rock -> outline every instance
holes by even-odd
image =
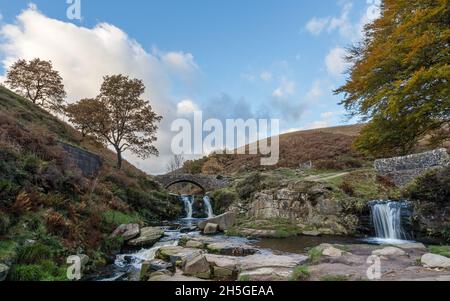
[[[302,235],[306,236],[310,236],[315,237],[319,236],[322,234],[318,231],[304,231],[303,230]]]
[[[202,250],[197,249],[185,248],[178,246],[167,246],[165,247],[161,247],[156,253],[156,258],[168,261],[178,266],[182,266],[185,262],[192,258],[196,257],[203,254]]]
[[[191,241],[188,241],[185,245],[186,248],[190,248],[201,249],[205,248],[205,244],[203,242],[194,240],[189,240]]]
[[[385,248],[372,251],[372,255],[383,256],[405,256],[408,254],[404,251],[396,247],[387,247]]]
[[[218,242],[216,243],[208,244],[207,249],[210,253],[222,255],[237,256],[245,256],[252,255],[258,252],[259,251],[255,248],[251,246],[243,244],[239,244],[227,242]]]
[[[1,264],[0,265],[0,281],[4,281],[7,277],[8,273],[10,269],[7,265]]]
[[[168,271],[172,273],[175,273],[176,268],[174,267],[176,266],[171,263],[169,263],[159,259],[153,259],[155,260],[147,261],[143,262],[141,268],[140,279],[141,281],[145,281],[151,278],[152,274],[159,271]]]
[[[148,281],[166,281],[173,276],[173,273],[167,270],[159,270],[161,271],[157,271],[150,274]],[[141,282],[142,281],[146,279],[141,278]]]
[[[298,255],[261,255],[259,254],[246,257],[240,260],[239,270],[240,269],[239,279],[243,279],[253,281],[285,281],[289,279],[292,273],[295,268],[308,260],[308,256]]]
[[[435,254],[427,253],[427,254],[422,255],[421,262],[424,267],[431,268],[450,268],[450,258]]]
[[[211,272],[209,264],[204,255],[200,255],[196,257],[191,259],[187,260],[184,266],[183,271],[184,274],[190,276],[194,276],[203,279],[210,279],[211,277]]]
[[[394,246],[405,250],[409,250],[413,249],[418,250],[425,250],[427,249],[425,245],[421,243],[404,243],[406,244],[402,244],[394,245]]]
[[[210,254],[206,254],[205,257],[209,264],[213,269],[213,278],[221,280],[232,280],[236,276],[238,268],[239,258],[235,257],[216,255]]]
[[[191,277],[185,276],[181,272],[177,270],[177,271],[174,275],[161,273],[153,275],[152,276],[149,280],[150,281],[162,281],[179,282],[183,282],[202,281],[206,281],[195,277]]]
[[[325,256],[337,258],[337,257],[341,257],[343,254],[345,252],[332,246],[326,248],[322,251],[322,255]]]
[[[209,223],[207,223],[203,231],[203,232],[205,235],[209,235],[216,234],[218,232],[219,226],[217,224]]]
[[[228,212],[223,214],[199,223],[198,227],[203,231],[208,223],[217,224],[218,226],[219,231],[224,231],[228,229],[229,227],[233,226],[236,220],[237,214],[234,212]]]
[[[160,238],[164,236],[164,232],[161,228],[157,227],[149,227],[141,229],[139,238],[134,239],[129,241],[128,244],[135,247],[150,247],[154,245]]]
[[[111,236],[114,237],[121,237],[126,241],[130,240],[136,237],[140,234],[140,228],[138,224],[122,224],[113,232]]]

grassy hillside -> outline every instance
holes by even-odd
[[[0,262],[12,266],[9,276],[10,280],[41,280],[64,279],[66,257],[80,252],[89,255],[93,264],[104,264],[108,254],[116,252],[122,242],[109,238],[110,233],[121,223],[135,222],[143,224],[148,224],[176,217],[181,209],[149,176],[126,162],[121,172],[115,169],[115,154],[97,142],[88,140],[83,141],[79,133],[67,124],[5,88],[0,87]],[[94,178],[86,178],[78,168],[65,159],[67,155],[57,141],[69,143],[101,156],[104,165]]]

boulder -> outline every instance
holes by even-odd
[[[198,256],[204,254],[200,249],[185,248],[178,246],[166,246],[160,248],[156,253],[156,258],[171,262],[172,263],[178,265],[176,266],[181,266],[190,259]]]
[[[209,264],[204,255],[199,255],[199,256],[187,260],[184,266],[183,271],[184,274],[190,276],[194,276],[203,279],[210,279],[211,277],[211,272]]]
[[[228,229],[229,227],[233,226],[236,220],[237,216],[237,214],[233,212],[228,212],[223,214],[199,223],[198,226],[203,231],[208,223],[215,224],[219,225],[218,226],[219,231],[224,231]]]
[[[331,246],[323,249],[322,254],[324,256],[332,257],[334,258],[341,257],[344,253],[345,252],[341,250],[332,246]]]
[[[10,269],[7,265],[1,264],[0,265],[0,281],[4,281],[7,277],[8,273]]]
[[[427,253],[422,256],[421,261],[421,262],[424,267],[431,268],[443,268],[447,269],[450,268],[450,258],[435,254]]]
[[[385,248],[372,251],[372,255],[381,256],[406,256],[407,254],[406,252],[399,248],[395,247],[387,247]]]
[[[219,226],[217,224],[209,223],[207,223],[203,231],[204,234],[206,235],[210,235],[218,233]]]
[[[225,280],[231,280],[236,277],[238,269],[239,258],[237,257],[225,256],[209,254],[206,254],[205,257],[209,264],[213,270],[213,275],[214,279]]]
[[[211,253],[220,255],[239,256],[245,256],[252,255],[258,252],[258,249],[255,248],[251,246],[243,244],[239,244],[231,242],[219,242],[215,243],[212,243],[207,245],[207,250]]]
[[[188,248],[201,249],[205,248],[205,244],[203,242],[195,240],[190,240],[186,242],[185,247]]]
[[[321,235],[322,234],[318,231],[303,231],[301,234],[305,236],[309,236],[316,237]]]
[[[126,241],[130,240],[136,237],[140,234],[140,226],[137,224],[122,224],[112,233],[112,237],[121,237]]]
[[[240,260],[239,268],[240,270],[239,279],[243,279],[253,281],[287,281],[296,267],[304,263],[308,260],[308,256],[298,255],[261,255],[259,254],[246,257]]]
[[[160,271],[168,271],[172,273],[175,273],[175,265],[171,263],[158,259],[153,259],[155,260],[147,261],[143,262],[141,268],[140,279],[141,281],[145,281],[149,279],[152,275],[154,273]]]
[[[139,247],[150,247],[154,245],[160,238],[164,236],[164,232],[161,228],[157,227],[148,227],[141,229],[139,237],[129,241],[128,243],[130,246]]]

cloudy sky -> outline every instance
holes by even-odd
[[[63,76],[69,102],[97,95],[103,75],[121,73],[143,79],[147,88],[146,96],[157,112],[165,117],[160,129],[158,145],[162,156],[142,161],[128,153],[126,157],[139,167],[152,174],[163,173],[171,156],[170,145],[171,139],[170,124],[176,118],[190,115],[194,110],[202,110],[207,117],[220,119],[233,118],[279,118],[282,132],[303,129],[318,128],[350,123],[338,103],[342,96],[334,96],[332,91],[344,82],[347,66],[343,59],[344,49],[360,39],[362,27],[378,15],[377,0],[323,0],[319,1],[301,0],[227,0],[220,1],[198,0],[164,0],[138,1],[81,0],[81,20],[69,20],[66,12],[68,5],[66,0],[13,0],[0,0],[0,81],[9,65],[19,58],[40,58],[53,61],[54,66]]]

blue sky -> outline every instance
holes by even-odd
[[[221,119],[261,117],[280,118],[283,131],[331,126],[346,123],[343,109],[337,104],[342,97],[332,95],[332,90],[342,84],[346,77],[342,73],[347,67],[342,58],[344,48],[358,41],[363,24],[375,17],[377,0],[325,0],[317,1],[295,0],[228,0],[224,1],[196,0],[133,1],[81,0],[81,20],[69,20],[66,15],[67,0],[34,0],[30,7],[30,1],[16,0],[0,0],[1,27],[0,54],[2,61],[0,73],[15,59],[21,57],[46,56],[51,59],[69,84],[69,98],[75,100],[83,96],[90,97],[99,86],[99,80],[87,80],[101,77],[100,72],[128,71],[132,75],[143,77],[155,107],[163,113],[183,114],[199,107],[207,116]],[[76,72],[82,72],[83,80],[74,80],[75,76]],[[144,70],[143,66],[154,70]],[[148,167],[151,172],[159,172]]]

